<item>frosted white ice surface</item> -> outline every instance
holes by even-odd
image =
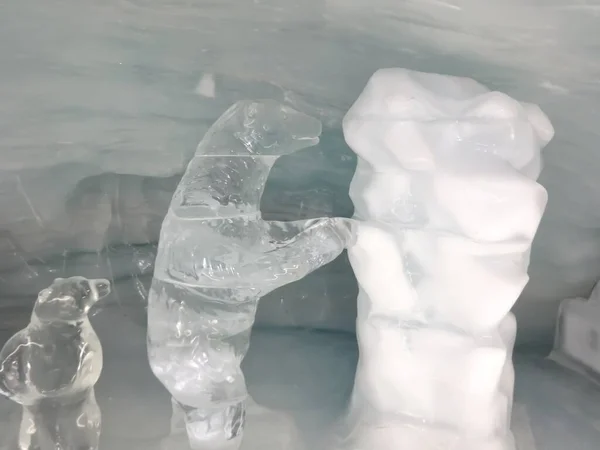
[[[439,297],[432,289],[438,289],[458,298],[447,301],[447,321],[470,331],[490,330],[509,311],[527,281],[526,269],[529,263],[529,248],[545,207],[547,197],[545,189],[534,181],[538,174],[521,173],[524,168],[540,165],[540,150],[552,136],[551,126],[541,110],[524,105],[503,94],[491,92],[472,80],[414,72],[402,69],[384,69],[375,73],[344,119],[344,132],[348,143],[359,158],[358,167],[350,188],[350,195],[355,205],[355,217],[366,222],[359,230],[356,246],[348,252],[352,261],[363,269],[364,258],[369,258],[371,238],[379,250],[371,252],[375,262],[379,251],[386,253],[374,267],[364,267],[378,278],[377,282],[355,269],[360,286],[373,285],[368,295],[379,297],[374,306],[378,308],[386,302],[387,292],[375,293],[379,286],[402,284],[404,302],[418,294],[419,288],[431,292],[431,301]],[[403,282],[399,272],[431,280],[433,285]],[[485,283],[490,290],[499,290],[499,300],[481,301]],[[474,270],[482,285],[479,289],[474,283],[454,282],[459,277],[471,278]],[[381,140],[388,130],[402,128],[395,136],[402,140]],[[427,304],[427,296],[422,294],[419,307]],[[488,319],[484,318],[487,307],[494,311]],[[404,250],[399,253],[391,249],[399,246]],[[416,265],[399,270],[412,262]]]
[[[514,379],[511,357],[516,332],[515,319],[509,312],[528,281],[529,250],[547,202],[546,190],[535,182],[541,167],[540,150],[553,135],[552,125],[538,107],[520,103],[504,94],[490,91],[472,80],[400,69],[380,69],[370,79],[366,87],[343,120],[345,138],[360,160],[349,193],[355,205],[356,240],[347,251],[359,285],[357,331],[360,354],[352,400],[342,432],[342,447],[355,450],[365,448],[387,449],[401,442],[412,448],[514,448],[509,428]]]
[[[400,318],[395,322],[387,322],[383,316],[378,320],[358,324],[359,343],[362,350],[360,364],[364,366],[363,370],[358,369],[361,376],[360,384],[365,384],[365,391],[372,389],[372,397],[369,401],[378,411],[419,417],[429,422],[438,422],[436,414],[441,414],[441,420],[462,421],[462,414],[468,415],[471,407],[476,409],[481,406],[476,402],[471,406],[468,401],[470,395],[484,403],[489,402],[478,414],[464,420],[463,426],[485,419],[486,408],[493,409],[491,405],[499,392],[505,397],[512,392],[513,382],[510,376],[510,359],[516,328],[515,318],[510,314],[504,320],[500,328],[487,335],[473,337],[439,329],[424,327],[404,328]],[[452,401],[462,402],[459,406]],[[443,408],[450,408],[451,414]],[[404,388],[411,385],[410,390]]]
[[[353,335],[292,330],[263,330],[255,328],[250,349],[244,368],[249,389],[256,401],[281,415],[291,417],[306,449],[321,450],[318,444],[330,429],[331,422],[341,411],[350,391],[357,356],[355,339]],[[103,345],[104,369],[96,388],[96,395],[103,417],[100,450],[159,450],[161,442],[169,433],[170,409],[169,398],[147,367],[144,328],[133,326],[117,307],[108,307],[91,319]],[[512,425],[519,450],[563,450],[567,448],[593,448],[600,437],[600,392],[596,385],[537,357],[516,355],[516,401]],[[0,450],[15,450],[10,444],[15,437],[20,418],[20,407],[0,396]],[[282,450],[275,445],[260,447],[251,447],[247,450]],[[3,329],[0,333],[0,346],[8,336]],[[260,432],[258,426],[248,433]]]

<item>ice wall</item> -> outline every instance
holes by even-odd
[[[355,162],[340,136],[340,119],[376,68],[391,66],[471,77],[491,88],[541,106],[556,127],[556,138],[545,151],[545,165],[540,181],[548,189],[550,201],[534,245],[529,284],[515,310],[520,324],[519,340],[530,343],[549,336],[560,299],[588,295],[600,272],[600,199],[596,177],[600,163],[596,150],[600,67],[595,36],[600,23],[599,1],[478,0],[416,1],[317,0],[293,1],[110,0],[105,2],[20,0],[0,3],[0,270],[0,295],[3,305],[19,305],[55,277],[73,274],[74,267],[86,277],[134,278],[127,290],[114,286],[119,302],[147,287],[159,225],[179,176],[206,128],[235,100],[248,97],[277,99],[320,118],[326,127],[321,146],[304,155],[283,160],[274,169],[262,203],[266,218],[281,219],[353,214],[347,193]],[[303,289],[277,292],[267,300],[258,321],[281,324],[311,324],[332,328],[352,329],[355,312],[348,305],[357,296],[346,260],[308,278]]]

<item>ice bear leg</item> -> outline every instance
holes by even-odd
[[[33,425],[32,441],[36,439],[40,446],[34,444],[34,448],[42,450],[98,450],[101,426],[101,413],[95,398],[93,388],[76,397],[49,399],[45,399],[36,405],[29,408],[27,421]],[[24,436],[23,429],[20,436]]]

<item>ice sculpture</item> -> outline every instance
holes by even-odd
[[[79,276],[66,279],[57,278],[50,287],[41,291],[35,304],[29,325],[9,339],[0,352],[0,393],[22,406],[23,410],[18,443],[20,449],[64,450],[98,449],[101,416],[94,394],[94,386],[100,376],[103,360],[101,344],[88,318],[88,312],[95,303],[110,293],[110,283],[105,279],[89,280]]]
[[[201,141],[175,193],[162,227],[148,307],[148,354],[153,372],[172,395],[174,423],[183,418],[191,447],[205,450],[238,448],[241,442],[247,392],[240,364],[246,352],[259,298],[278,287],[297,280],[334,259],[341,253],[351,235],[344,220],[329,218],[287,223],[262,221],[260,210],[260,199],[270,170],[278,157],[315,145],[319,140],[321,126],[320,121],[273,101],[245,101],[237,103],[222,115]]]
[[[600,281],[594,288],[589,299],[579,298],[566,299],[560,305],[554,350],[551,357],[560,363],[598,380],[600,376],[600,360],[599,356],[600,346]]]
[[[355,206],[357,240],[349,249],[349,257],[359,284],[357,331],[360,355],[347,425],[353,430],[339,446],[350,449],[505,450],[512,448],[509,426],[513,387],[512,348],[517,327],[510,310],[528,280],[529,249],[546,204],[546,190],[535,181],[541,171],[540,150],[553,136],[553,127],[538,106],[521,103],[468,79],[394,69],[377,71],[345,117],[343,127],[347,143],[358,156],[358,166],[349,191]]]

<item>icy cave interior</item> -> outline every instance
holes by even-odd
[[[473,78],[487,87],[540,106],[551,120],[557,134],[542,153],[544,164],[539,182],[548,190],[549,202],[533,245],[528,284],[513,310],[519,322],[515,358],[517,377],[512,427],[520,450],[589,449],[600,439],[600,391],[592,382],[545,359],[552,347],[560,301],[576,297],[588,298],[600,275],[600,157],[597,152],[600,93],[600,1],[592,0],[304,0],[207,1],[203,0],[55,0],[8,0],[0,4],[0,343],[27,324],[36,295],[56,278],[76,275],[113,281],[112,293],[91,317],[105,349],[104,369],[95,391],[103,414],[101,450],[157,448],[169,429],[170,400],[149,369],[146,355],[145,308],[160,228],[177,183],[207,128],[234,102],[248,98],[274,99],[321,120],[324,129],[317,147],[279,159],[271,173],[260,207],[266,220],[294,220],[325,216],[351,217],[354,209],[347,192],[357,162],[342,136],[341,119],[378,68],[395,67]],[[264,426],[286,430],[293,421],[309,450],[341,411],[351,391],[357,357],[355,330],[357,287],[346,254],[302,280],[272,292],[261,301],[249,354],[243,364],[250,392],[257,402],[285,413],[283,422]],[[10,450],[21,414],[15,405],[0,397],[0,448]]]

